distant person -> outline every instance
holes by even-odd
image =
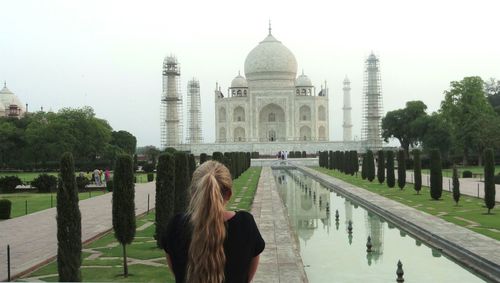
[[[288,151],[285,151],[284,154],[284,159],[287,160],[288,158]]]
[[[110,171],[109,168],[106,168],[105,173],[105,181],[106,183],[110,181],[111,179]]]
[[[96,186],[100,186],[101,185],[100,182],[99,170],[97,169],[96,169],[93,171],[93,175]]]
[[[198,167],[193,175],[191,189],[191,199],[187,213],[178,214],[171,219],[168,225],[166,234],[161,238],[166,254],[169,267],[175,276],[176,282],[205,283],[203,282],[215,283],[228,282],[235,283],[251,281],[257,269],[260,253],[264,250],[265,244],[251,214],[244,211],[226,211],[225,207],[232,195],[232,180],[228,169],[220,163],[215,161],[207,161]]]

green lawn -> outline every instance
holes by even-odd
[[[460,178],[462,177],[462,172],[465,171],[470,171],[474,174],[483,174],[484,176],[484,167],[480,166],[457,166],[458,173]],[[452,177],[453,170],[451,169],[443,169],[443,176],[446,177]],[[500,173],[500,166],[496,166],[495,169],[495,175]],[[429,169],[422,169],[422,174],[429,174]]]
[[[29,214],[56,206],[56,193],[13,193],[11,194],[0,194],[0,199],[9,199],[12,203],[11,218],[13,218],[21,216],[26,215],[26,200],[28,209],[27,214]],[[85,199],[103,194],[103,191],[95,191],[88,193],[90,192],[79,193],[80,201]]]
[[[83,281],[90,282],[174,282],[173,276],[166,265],[166,261],[164,252],[156,247],[156,242],[153,237],[155,227],[154,224],[154,212],[137,219],[137,224],[138,230],[135,239],[132,244],[127,247],[127,253],[129,260],[129,269],[130,277],[124,278],[121,274],[123,273],[122,262],[122,250],[115,240],[113,232],[108,233],[103,237],[89,244],[85,245],[83,252],[82,275]],[[233,182],[233,198],[227,205],[229,209],[244,210],[249,210],[251,206],[260,175],[261,168],[255,168],[251,167]],[[49,264],[19,280],[20,281],[37,279],[49,282],[56,282],[58,279],[56,261]],[[88,257],[96,251],[102,254],[93,258]],[[151,225],[140,231],[142,225]],[[134,261],[135,259],[144,260],[140,263]]]
[[[430,194],[428,186],[423,188],[418,196],[413,188],[413,184],[407,184],[402,191],[399,187],[389,188],[384,184],[379,184],[376,179],[372,182],[367,181],[355,176],[346,175],[337,171],[316,167],[315,169],[321,172],[337,178],[357,186],[425,212],[436,216],[453,223],[495,239],[500,241],[500,203],[498,203],[490,215],[486,214],[487,210],[482,199],[468,196],[462,195],[458,206],[456,206],[450,192],[443,190],[442,198],[438,201],[432,200]]]

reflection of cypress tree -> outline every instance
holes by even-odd
[[[420,191],[422,184],[421,165],[420,150],[416,149],[414,151],[413,149],[414,165],[414,186],[415,192],[416,190],[418,195]]]
[[[378,151],[377,168],[377,178],[380,184],[384,183],[385,179],[385,161],[383,149]]]
[[[406,169],[405,154],[404,150],[399,150],[398,153],[398,185],[400,189],[403,189],[406,183]]]
[[[387,167],[386,171],[387,179],[387,185],[389,188],[393,188],[395,185],[394,165],[394,152],[392,151],[388,151],[387,154],[387,162],[386,160]]]

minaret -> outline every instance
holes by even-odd
[[[362,138],[365,143],[365,148],[373,150],[378,150],[382,148],[381,129],[382,104],[381,83],[379,65],[379,60],[372,52],[365,62],[365,68],[366,66],[364,82],[363,105],[363,123]]]
[[[161,148],[174,147],[182,142],[182,98],[180,90],[180,68],[176,56],[168,56],[164,59],[163,66],[163,89],[161,103]]]
[[[352,108],[351,105],[350,90],[351,90],[350,86],[350,82],[346,75],[343,84],[343,137],[343,141],[352,141],[352,123],[351,112]]]
[[[187,102],[188,116],[188,132],[187,143],[192,144],[197,144],[202,143],[201,115],[200,106],[201,106],[200,97],[200,86],[199,81],[195,78],[194,78],[188,82]]]

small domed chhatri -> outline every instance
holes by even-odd
[[[6,82],[4,82],[4,87],[0,91],[0,117],[4,116],[9,117],[14,117],[19,118],[24,116],[26,110],[24,106],[16,95],[7,88]]]
[[[312,85],[312,83],[310,79],[307,75],[306,76],[302,70],[302,74],[299,76],[297,78],[295,83],[296,87],[311,87]]]
[[[246,79],[238,73],[238,75],[232,80],[231,84],[231,88],[246,88],[248,87],[248,83]]]

